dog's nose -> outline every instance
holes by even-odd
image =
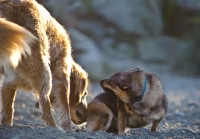
[[[102,87],[105,81],[105,79],[101,80],[100,79],[100,84]]]
[[[105,85],[103,84],[109,84],[110,82],[110,80],[108,79],[104,79],[100,80],[100,85],[103,86]]]
[[[105,79],[101,80],[100,79],[100,84],[102,84],[103,83]]]

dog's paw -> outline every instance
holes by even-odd
[[[132,110],[133,108],[133,104],[132,103],[128,103],[126,104],[129,110]]]
[[[56,128],[61,131],[64,132],[65,132],[61,127],[57,125]]]
[[[12,126],[12,117],[8,116],[1,116],[0,125],[5,125]]]
[[[138,110],[138,107],[133,104],[135,103],[127,103],[128,109],[133,111]]]

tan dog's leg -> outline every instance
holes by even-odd
[[[58,105],[60,110],[60,116],[61,128],[64,130],[70,130],[71,128],[71,120],[69,104],[69,94],[70,84],[69,77],[67,77],[71,74],[62,74],[60,70],[59,73],[60,74],[53,73],[53,82],[52,95],[55,96],[56,100],[56,105]],[[59,77],[57,76],[62,75]]]
[[[40,68],[40,74],[37,76],[38,78],[35,83],[37,89],[39,93],[40,104],[42,111],[42,118],[46,123],[49,127],[50,126],[56,127],[57,126],[55,121],[52,115],[50,106],[51,106],[49,97],[52,86],[52,82],[51,82],[52,80],[50,68],[46,65],[47,66],[43,66],[47,68],[42,70]]]
[[[151,132],[155,132],[157,127],[158,127],[160,122],[161,122],[162,118],[158,120],[154,120],[151,128]]]
[[[15,104],[13,104],[15,99],[16,93],[16,87],[11,83],[7,83],[3,85],[1,92],[2,105],[1,116],[1,122],[0,124],[4,125],[8,125],[12,126],[13,114],[14,110],[13,105]]]

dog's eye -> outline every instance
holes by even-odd
[[[78,111],[76,111],[76,114],[78,118],[81,118],[81,113]]]
[[[140,96],[135,98],[136,101],[139,101],[143,98]]]

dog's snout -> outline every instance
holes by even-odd
[[[100,83],[101,87],[105,87],[104,86],[112,83],[110,79],[102,79],[104,80],[100,80]]]
[[[105,79],[101,80],[100,81],[100,85],[104,85],[103,84],[105,81]]]

